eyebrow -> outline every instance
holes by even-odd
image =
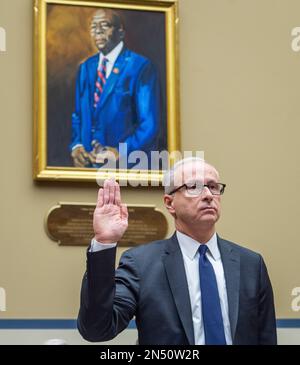
[[[203,184],[202,181],[196,180],[189,180],[191,181],[186,181],[185,184],[196,184],[197,182]],[[206,182],[206,184],[213,183],[218,183],[218,181],[210,179],[210,180]]]
[[[91,24],[93,25],[101,23],[105,23],[110,24],[112,23],[107,20],[94,20],[96,19],[92,20]]]

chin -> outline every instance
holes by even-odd
[[[218,221],[219,217],[214,214],[206,214],[205,216],[200,218],[200,221],[204,223],[206,222],[207,223],[214,224]]]
[[[215,224],[217,220],[215,219],[202,219],[200,222],[203,224],[213,225]]]

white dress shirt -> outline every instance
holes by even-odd
[[[116,247],[117,243],[105,244],[99,242],[94,239],[92,239],[90,248],[89,252],[95,252],[111,248]]]
[[[190,298],[192,315],[194,330],[195,345],[205,345],[205,338],[202,314],[200,282],[199,263],[199,243],[190,237],[176,230],[176,234],[183,257],[184,265],[187,279]],[[213,267],[216,277],[220,301],[222,315],[225,335],[227,345],[231,345],[232,341],[229,318],[227,293],[224,272],[220,254],[217,242],[216,232],[206,244],[208,246],[207,257]]]
[[[205,345],[205,338],[202,314],[200,282],[199,263],[199,243],[190,237],[176,230],[176,234],[183,257],[184,264],[187,280],[190,299],[195,341],[195,345]],[[206,244],[208,246],[207,257],[213,267],[216,277],[219,295],[224,328],[225,336],[227,345],[232,345],[232,339],[229,318],[227,292],[223,267],[220,253],[217,242],[216,232]],[[107,244],[98,243],[94,238],[91,243],[90,252],[94,252],[115,247],[117,243]]]
[[[99,56],[98,71],[100,68],[101,64],[104,57],[108,60],[106,64],[106,79],[108,78],[112,71],[115,63],[118,57],[121,52],[124,45],[124,43],[122,40],[111,52],[106,55],[102,55],[104,54],[100,52]]]

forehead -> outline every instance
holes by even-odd
[[[111,22],[113,20],[113,16],[112,12],[111,12],[107,10],[98,10],[94,15],[92,21],[93,23],[97,23],[103,21],[107,21]]]
[[[219,175],[216,169],[212,166],[204,162],[194,161],[192,162],[188,162],[183,165],[178,167],[175,171],[175,185],[179,186],[191,180],[195,180],[199,181],[210,180],[219,181]]]

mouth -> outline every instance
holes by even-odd
[[[103,38],[96,38],[95,41],[97,45],[100,44],[101,45],[105,44],[106,40]]]
[[[211,206],[207,207],[204,207],[199,210],[204,211],[210,212],[208,211],[214,212],[217,210],[213,207],[209,207]]]

